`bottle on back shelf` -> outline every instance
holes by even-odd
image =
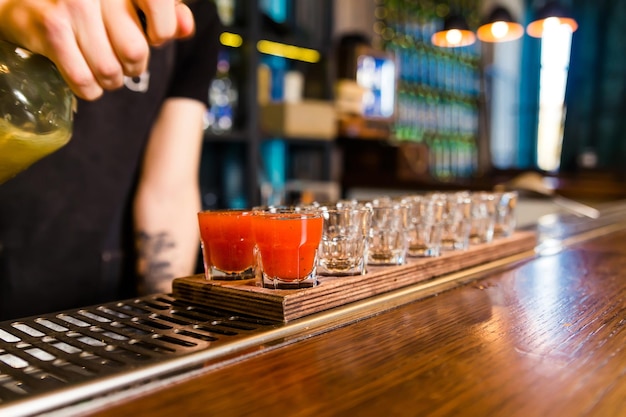
[[[231,131],[233,128],[238,98],[238,94],[237,87],[230,73],[230,64],[228,56],[225,52],[220,52],[218,59],[216,76],[212,82],[209,91],[209,108],[207,111],[206,127],[213,133],[223,133]]]

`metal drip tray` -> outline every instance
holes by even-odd
[[[232,350],[228,346],[260,332],[275,327],[275,323],[181,302],[167,295],[146,297],[0,323],[0,415],[30,415],[80,401],[153,378],[198,366],[197,361],[210,359],[209,354],[190,360],[192,354],[208,350],[222,356]]]

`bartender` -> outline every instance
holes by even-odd
[[[215,72],[220,24],[214,4],[209,0],[194,0],[183,3],[173,0],[0,0],[0,37],[51,58],[79,99],[74,121],[74,133],[68,145],[38,162],[0,187],[0,321],[51,312],[152,293],[170,291],[172,278],[195,273],[199,241],[196,214],[200,207],[198,173],[209,84]]]

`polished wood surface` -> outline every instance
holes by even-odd
[[[159,390],[115,404],[109,404],[93,416],[244,416],[343,415],[362,416],[625,416],[626,411],[626,230],[622,229],[594,239],[573,244],[560,252],[535,257],[499,272],[431,297],[412,302],[363,320],[333,329],[286,346],[259,348],[259,352],[244,359],[209,365],[202,372]]]

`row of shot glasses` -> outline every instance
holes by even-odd
[[[278,289],[303,288],[317,285],[321,276],[341,277],[366,274],[368,266],[385,266],[402,265],[412,257],[436,257],[447,251],[467,250],[472,244],[489,243],[495,238],[510,236],[515,230],[516,192],[481,192],[459,191],[409,195],[398,197],[383,196],[365,201],[351,200],[286,207],[259,207],[249,210],[208,210],[198,213],[202,249],[206,278],[210,280],[231,280],[254,279],[259,286]]]

